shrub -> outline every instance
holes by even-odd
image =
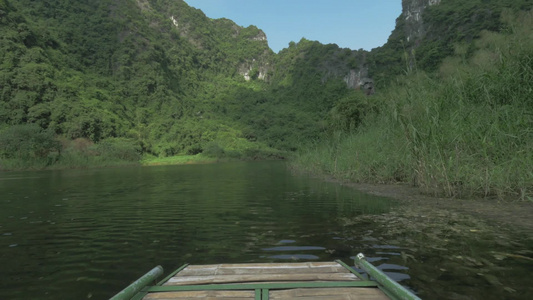
[[[218,158],[221,158],[225,156],[225,152],[224,150],[218,143],[214,142],[209,142],[204,148],[203,152],[206,156]]]
[[[110,159],[113,159],[129,161],[136,161],[140,160],[141,156],[141,149],[139,145],[133,140],[125,138],[107,138],[97,143],[96,150],[100,156]]]
[[[12,126],[0,132],[0,157],[10,159],[44,159],[48,157],[53,153],[59,153],[62,146],[51,131],[44,130],[35,124],[25,124]]]

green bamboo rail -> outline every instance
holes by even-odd
[[[355,259],[355,265],[366,272],[370,276],[374,278],[380,285],[393,295],[399,299],[406,300],[421,300],[421,299],[389,277],[366,260],[366,257],[360,252]]]
[[[109,300],[128,300],[132,298],[136,294],[145,287],[149,285],[150,283],[155,282],[156,279],[163,274],[163,269],[161,266],[157,266],[128,286],[121,291]]]

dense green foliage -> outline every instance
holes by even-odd
[[[396,83],[372,99],[373,105],[361,106],[366,102],[358,100],[359,105],[346,106],[343,101],[331,112],[335,114],[336,132],[328,140],[322,141],[309,150],[301,153],[296,164],[300,167],[314,172],[331,174],[339,178],[360,181],[391,182],[410,182],[431,192],[448,196],[468,196],[473,195],[506,197],[510,195],[521,199],[533,199],[533,174],[530,167],[533,163],[533,12],[516,14],[509,13],[503,14],[507,29],[501,33],[486,31],[480,33],[481,38],[470,44],[456,44],[454,55],[445,59],[438,72],[431,74],[416,70],[405,76],[397,78]],[[361,119],[360,106],[366,115]],[[468,55],[466,49],[472,49]]]
[[[226,19],[210,20],[200,11],[189,7],[182,1],[118,1],[104,0],[85,2],[70,0],[42,2],[4,0],[2,4],[2,25],[0,83],[3,88],[0,97],[0,129],[19,124],[35,124],[68,140],[85,139],[97,144],[108,138],[127,138],[135,142],[143,153],[158,156],[201,153],[206,149],[208,155],[250,158],[286,156],[283,151],[294,150],[304,141],[317,138],[324,130],[323,118],[336,99],[349,92],[340,79],[325,80],[318,73],[324,69],[323,58],[328,55],[334,62],[330,67],[344,66],[343,58],[354,66],[358,63],[355,55],[349,50],[304,40],[275,58],[268,46],[263,33],[254,26],[243,28]],[[242,77],[247,72],[251,79],[248,83]],[[285,71],[273,73],[274,68]]]
[[[71,0],[35,2],[35,1],[1,1],[1,25],[0,56],[1,60],[0,83],[2,90],[0,97],[0,128],[20,124],[36,124],[68,139],[84,138],[96,143],[104,139],[120,137],[134,139],[144,152],[163,156],[201,151],[204,144],[216,139],[220,128],[227,128],[232,139],[243,139],[242,148],[268,149],[264,144],[246,142],[240,127],[234,128],[233,117],[218,116],[216,110],[228,105],[218,98],[220,93],[232,95],[236,83],[242,85],[235,67],[242,60],[272,55],[265,42],[253,40],[261,33],[256,27],[241,28],[228,20],[208,20],[202,12],[191,8],[181,1],[109,1],[105,0],[85,2]],[[181,31],[176,28],[169,15],[180,23]]]

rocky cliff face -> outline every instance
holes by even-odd
[[[363,91],[368,95],[374,94],[374,86],[373,81],[368,75],[368,68],[365,64],[358,67],[351,69],[344,73],[343,81],[344,81],[349,89],[359,89]]]
[[[368,78],[368,68],[365,64],[366,56],[367,51],[359,51],[339,48],[335,51],[333,51],[323,58],[323,62],[319,64],[318,69],[322,74],[322,82],[324,82],[331,78],[342,78],[349,89],[360,89],[361,87],[372,80]]]
[[[253,58],[241,63],[238,68],[238,72],[247,82],[253,79],[257,79],[261,80],[268,81],[269,77],[268,74],[271,69],[271,65],[268,59],[268,55],[264,55],[257,59]]]
[[[164,15],[167,21],[159,23],[160,30],[164,31],[170,29],[167,27],[173,27],[181,39],[185,40],[198,52],[197,56],[215,61],[208,66],[228,74],[240,74],[246,80],[256,79],[267,80],[270,68],[270,62],[273,52],[269,49],[266,34],[255,26],[243,27],[226,18],[216,19],[210,19],[200,10],[188,6],[184,1],[170,0],[151,1],[145,0],[135,0],[138,7],[143,11],[151,10],[154,15],[160,14]],[[208,68],[204,63],[203,68]],[[152,27],[154,22],[150,20]]]
[[[324,56],[322,62],[317,69],[321,74],[323,83],[331,78],[342,78],[349,89],[361,89],[367,94],[374,94],[374,81],[369,74],[374,74],[375,63],[370,62],[368,57],[374,54],[374,49],[371,53],[364,51],[352,51],[348,54],[348,49],[339,49],[332,54]],[[422,16],[425,9],[431,6],[440,4],[441,0],[402,0],[402,12],[397,21],[396,28],[387,43],[407,45],[409,47],[416,48],[421,42],[431,28],[424,21]],[[389,63],[404,64],[401,60],[395,62],[390,53],[376,55],[380,61],[389,61]],[[379,49],[375,52],[387,52],[387,50]],[[397,48],[402,46],[394,45],[389,45]],[[331,45],[323,45],[323,47],[327,47]],[[386,69],[388,66],[380,66]],[[413,63],[414,65],[414,57],[412,57]]]
[[[238,67],[238,73],[247,81],[254,79],[268,81],[269,77],[268,75],[270,70],[272,69],[271,65],[270,60],[272,53],[266,49],[268,45],[266,34],[260,29],[256,34],[249,37],[248,38],[251,43],[255,43],[263,46],[265,49],[263,52],[253,57],[244,58],[244,60]]]
[[[428,29],[425,25],[422,18],[422,13],[428,6],[437,5],[442,1],[440,0],[402,0],[402,17],[405,23],[405,33],[407,42],[412,42],[416,46],[419,42],[425,35]]]

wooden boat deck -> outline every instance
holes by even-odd
[[[380,289],[375,281],[368,281],[352,269],[340,261],[333,262],[279,263],[243,264],[187,265],[182,267],[155,286],[144,289],[137,299],[149,300],[154,299],[162,300],[179,299],[263,299],[311,299],[315,300],[330,299],[361,299],[383,300],[391,298]]]

